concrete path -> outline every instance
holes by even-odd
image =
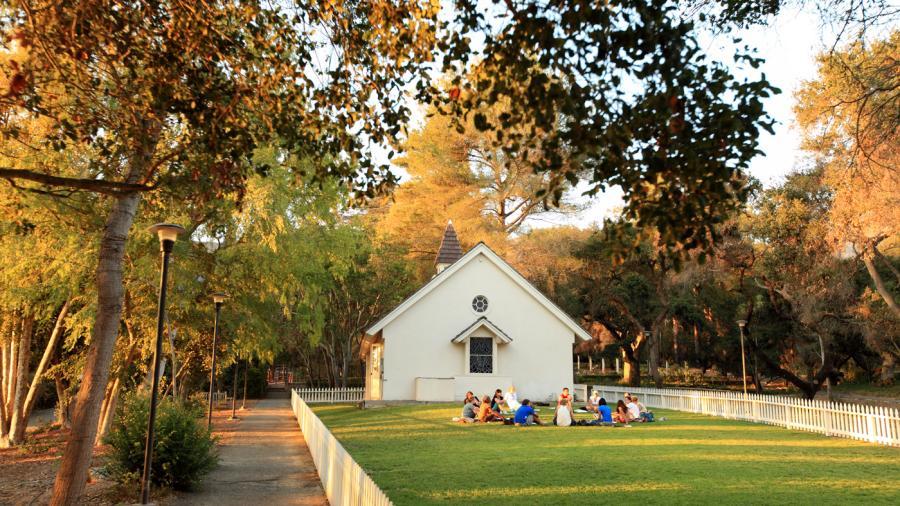
[[[220,449],[220,466],[205,479],[201,488],[197,492],[180,495],[173,503],[181,505],[240,506],[322,505],[328,504],[307,446],[291,410],[289,398],[270,398],[259,401],[249,412],[242,412],[234,433],[229,435]]]

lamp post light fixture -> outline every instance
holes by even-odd
[[[150,227],[149,231],[156,234],[159,240],[162,257],[157,320],[157,330],[152,371],[152,382],[148,425],[145,444],[144,464],[141,483],[141,503],[146,505],[149,501],[150,484],[154,439],[154,430],[160,374],[160,363],[162,351],[162,338],[164,326],[165,314],[166,293],[169,259],[178,235],[184,232],[184,228],[178,225],[166,223],[160,223]]]
[[[210,430],[213,410],[213,395],[215,391],[216,365],[217,339],[218,329],[218,325],[221,307],[228,296],[225,292],[217,292],[212,295],[215,307],[214,331],[213,336],[210,380],[208,410],[208,430]]]
[[[744,343],[744,330],[747,324],[747,320],[739,320],[735,323],[737,323],[739,327],[741,348],[742,370],[743,391],[745,398],[747,395],[746,370],[745,348]]]

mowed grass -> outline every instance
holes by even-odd
[[[624,503],[629,504],[900,504],[900,449],[772,427],[672,411],[655,410],[656,415],[668,417],[668,421],[624,427],[519,427],[490,424],[461,425],[449,421],[460,412],[460,406],[444,404],[362,410],[344,405],[314,406],[315,412],[386,494],[398,505],[445,504],[544,504],[551,505]],[[541,408],[541,414],[552,417],[550,408]]]

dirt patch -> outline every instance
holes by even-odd
[[[29,432],[24,445],[14,448],[0,449],[0,504],[18,506],[48,504],[54,481],[65,446],[68,431],[57,426],[46,425]],[[94,505],[111,505],[137,502],[139,495],[139,484],[123,486],[104,477],[100,471],[106,462],[110,447],[103,445],[95,448],[89,480],[79,504]],[[232,438],[240,423],[241,413],[249,413],[257,402],[248,400],[245,411],[237,410],[237,420],[227,420],[231,415],[230,406],[215,410],[213,420],[214,434],[220,438],[220,444],[225,444]],[[162,506],[170,504],[176,498],[170,490],[153,490],[153,501]]]
[[[22,446],[0,450],[0,474],[3,478],[0,482],[0,497],[4,498],[4,504],[21,505],[42,504],[48,503],[56,474],[69,431],[50,426],[41,428],[28,434],[26,441]],[[90,476],[81,504],[115,504],[120,499],[116,484],[99,476],[96,469],[105,463],[108,447],[102,446],[95,449]]]

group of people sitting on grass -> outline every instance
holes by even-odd
[[[633,422],[651,422],[655,421],[653,413],[644,406],[637,397],[625,392],[624,400],[618,400],[614,413],[600,394],[595,390],[587,403],[585,410],[595,413],[595,419],[601,423],[606,424],[612,424],[619,423],[627,425]]]
[[[505,420],[502,414],[502,405],[505,400],[501,389],[497,389],[492,397],[485,395],[480,399],[470,391],[466,393],[462,414],[459,421],[463,423],[486,422],[504,422]]]
[[[593,420],[575,420],[574,398],[569,392],[569,388],[564,388],[557,398],[552,424],[559,426],[586,425],[610,425],[622,424],[628,428],[632,422],[654,422],[654,415],[635,397],[626,392],[623,400],[619,400],[614,411],[608,406],[606,401],[597,391],[593,392],[582,412],[593,413]],[[470,391],[466,393],[461,416],[455,420],[464,423],[481,423],[498,422],[515,426],[546,425],[528,398],[518,403],[514,389],[504,395],[501,389],[497,389],[494,393],[493,397],[486,395],[480,399]],[[504,405],[513,417],[504,417]]]

